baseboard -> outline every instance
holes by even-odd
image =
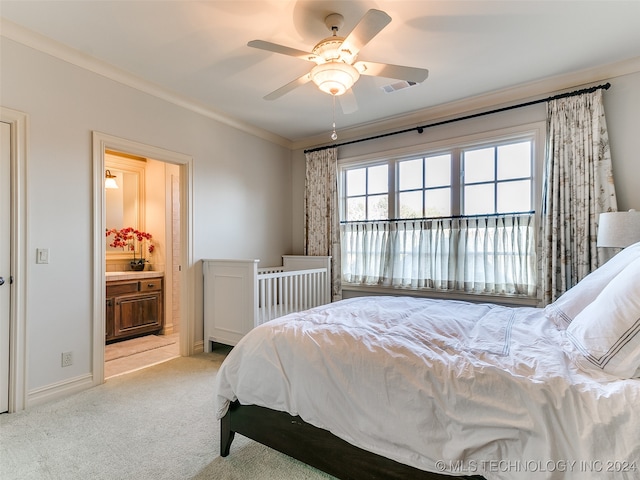
[[[71,394],[85,390],[94,386],[91,373],[80,376],[42,387],[28,392],[27,397],[27,408],[61,398],[65,397]]]
[[[174,328],[173,324],[167,325],[165,323],[165,325],[161,331],[160,334],[163,335],[170,335],[174,333]]]
[[[193,347],[193,352],[194,354],[203,353],[204,351],[204,341],[195,341]]]

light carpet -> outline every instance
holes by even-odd
[[[112,379],[101,385],[63,399],[36,406],[20,413],[0,415],[0,477],[4,480],[72,480],[76,479],[109,480],[201,480],[210,479],[233,480],[325,480],[334,478],[289,457],[239,435],[234,439],[229,457],[219,457],[219,422],[214,419],[214,382],[217,371],[228,350],[217,350],[212,353],[179,358],[142,370]]]

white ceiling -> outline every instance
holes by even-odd
[[[68,0],[22,1],[0,0],[0,16],[16,25],[38,33],[128,73],[205,110],[295,142],[330,133],[332,118],[332,98],[309,83],[272,102],[262,97],[308,71],[312,64],[299,59],[247,47],[246,43],[258,38],[309,52],[319,40],[329,35],[323,20],[331,12],[343,14],[346,23],[340,33],[346,36],[370,7],[385,10],[393,21],[360,52],[361,60],[428,68],[431,76],[422,84],[387,95],[380,87],[395,82],[389,79],[362,76],[353,88],[359,110],[346,116],[336,105],[336,122],[338,130],[370,123],[443,104],[553,77],[640,57],[640,1],[430,1],[372,1],[249,0],[219,1],[122,1]]]

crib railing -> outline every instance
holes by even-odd
[[[211,342],[234,345],[253,328],[277,317],[331,302],[331,256],[307,256],[285,255],[281,266],[258,268],[258,260],[203,260],[204,292],[204,352],[210,352]]]
[[[328,272],[326,268],[321,268],[291,271],[277,270],[270,268],[258,269],[258,314],[257,323],[261,324],[272,319],[294,312],[304,310],[330,302],[330,293],[328,289]]]

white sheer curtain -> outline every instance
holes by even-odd
[[[332,255],[332,297],[334,301],[340,299],[342,295],[341,280],[341,258],[337,183],[337,148],[331,148],[306,153],[305,206],[305,255]]]
[[[344,223],[341,227],[343,281],[355,284],[377,285],[410,288],[426,288],[477,293],[536,295],[536,265],[534,213],[528,214],[413,220]]]
[[[617,210],[617,205],[613,180],[611,156],[601,88],[591,93],[550,101],[547,107],[547,140],[542,221],[541,268],[543,299],[546,304],[552,302],[606,260],[605,254],[596,248],[598,213]]]

